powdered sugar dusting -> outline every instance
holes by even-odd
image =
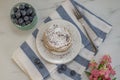
[[[64,27],[59,25],[54,24],[52,25],[48,28],[46,32],[46,36],[48,39],[48,43],[53,46],[57,48],[62,48],[63,46],[63,48],[69,44],[70,44],[71,38],[69,31]]]

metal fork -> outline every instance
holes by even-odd
[[[88,37],[93,49],[92,50],[95,54],[99,51],[98,50],[93,41],[89,35],[84,25],[84,24],[79,21],[82,17],[83,19],[83,14],[81,13],[80,12],[76,7],[73,11],[74,14],[77,19],[81,24],[87,36]]]

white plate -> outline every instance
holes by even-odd
[[[36,39],[36,43],[37,49],[41,57],[47,61],[51,63],[60,64],[68,63],[69,62],[75,58],[78,54],[82,46],[80,33],[79,32],[75,26],[69,22],[64,20],[55,20],[51,21],[42,26],[40,26],[38,34]],[[51,25],[54,25],[52,24],[56,24],[64,26],[68,29],[70,30],[72,38],[72,44],[70,48],[66,51],[64,53],[66,54],[62,55],[63,53],[60,55],[56,55],[51,52],[48,51],[44,46],[42,40],[43,34],[46,29]]]

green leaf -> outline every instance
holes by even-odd
[[[91,73],[87,71],[85,71],[86,75],[89,76],[91,75]]]
[[[116,77],[111,80],[116,80],[117,78]]]
[[[98,69],[98,70],[102,68],[104,65],[105,64],[99,64]]]
[[[101,76],[100,78],[99,76],[98,80],[102,80]]]

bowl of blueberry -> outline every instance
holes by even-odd
[[[37,17],[35,9],[32,7],[33,6],[27,3],[21,2],[23,3],[19,3],[14,6],[11,10],[11,19],[13,23],[14,25],[15,23],[15,26],[21,30],[27,30],[31,29],[36,25],[37,21]]]

